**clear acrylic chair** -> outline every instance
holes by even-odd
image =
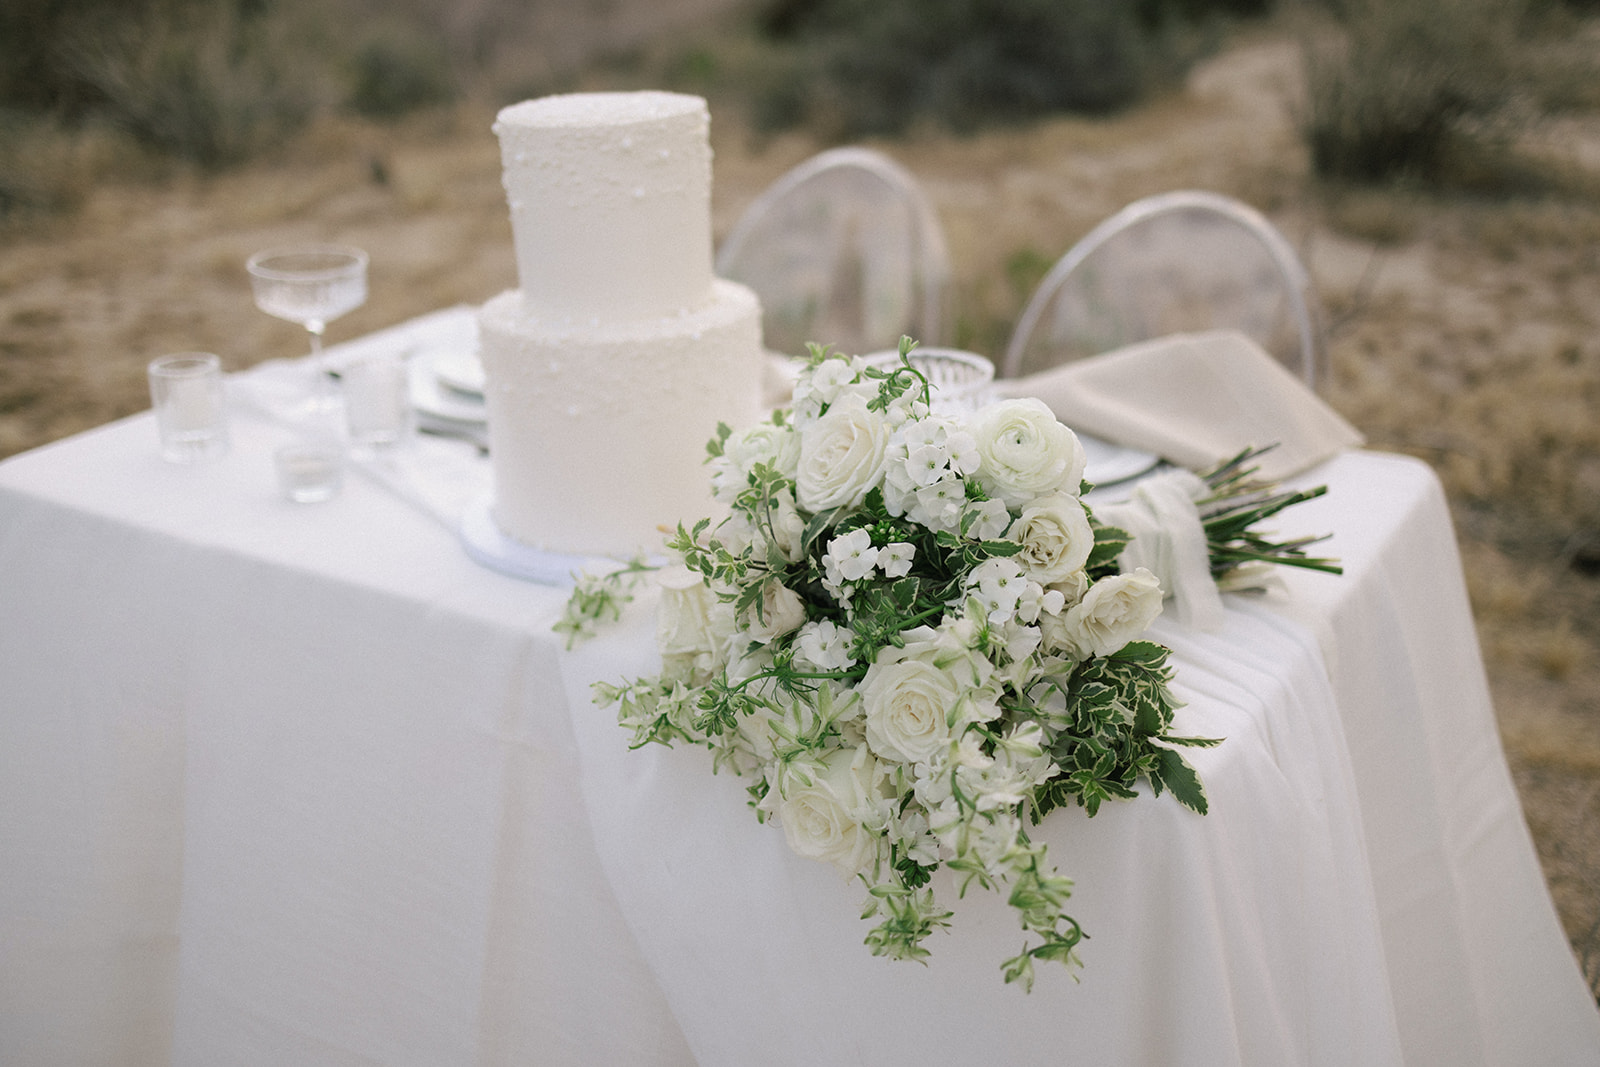
[[[803,356],[807,341],[835,345],[840,351],[855,354],[893,347],[905,333],[928,345],[942,341],[945,291],[949,276],[947,249],[936,215],[912,176],[883,154],[858,146],[824,151],[790,170],[759,196],[741,216],[717,251],[716,273],[753,288],[763,304],[764,339],[768,350]]]
[[[1055,264],[1027,304],[1010,339],[1002,369],[1003,377],[1014,377],[1166,334],[1233,327],[1251,337],[1315,390],[1324,356],[1320,307],[1301,261],[1284,236],[1260,213],[1231,197],[1186,189],[1137,200],[1093,229]]]

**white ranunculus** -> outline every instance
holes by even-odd
[[[861,824],[871,814],[876,800],[874,760],[864,748],[841,747],[828,753],[819,764],[806,768],[811,782],[805,785],[794,778],[787,782],[775,810],[791,850],[802,857],[829,862],[849,877],[867,868],[876,859],[879,835]]]
[[[734,432],[725,442],[722,456],[711,463],[714,498],[724,503],[732,503],[739,493],[748,487],[750,473],[759,464],[768,464],[787,477],[793,477],[799,454],[799,436],[791,426],[764,422]]]
[[[1158,581],[1150,571],[1140,567],[1134,572],[1106,577],[1093,584],[1078,603],[1066,611],[1062,619],[1065,632],[1079,655],[1111,655],[1145,632],[1161,611],[1163,594]]]
[[[845,394],[817,420],[806,425],[800,432],[800,452],[796,478],[798,504],[804,509],[815,512],[835,507],[858,505],[882,478],[890,430],[881,415],[868,409],[865,399],[855,394]]]
[[[1007,536],[1022,545],[1022,551],[1014,557],[1030,577],[1045,586],[1061,580],[1082,569],[1094,547],[1094,533],[1083,506],[1077,497],[1059,493],[1043,497],[1024,507],[1019,517],[1011,526]]]
[[[763,643],[769,643],[778,637],[797,629],[806,619],[805,604],[799,596],[780,582],[777,578],[768,578],[762,585],[758,605],[748,610],[747,629],[752,638]]]
[[[1073,493],[1079,489],[1087,458],[1075,434],[1060,422],[1043,402],[1030,397],[995,402],[980,410],[970,424],[981,462],[977,477],[989,493],[1012,508],[1021,507],[1039,496],[1058,492]]]

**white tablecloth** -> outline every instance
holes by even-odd
[[[927,968],[868,956],[858,888],[787,853],[780,831],[755,825],[738,779],[712,776],[698,751],[626,751],[626,735],[586,700],[588,683],[651,668],[649,603],[638,604],[616,631],[569,654],[550,631],[564,595],[470,563],[446,521],[363,476],[327,505],[295,506],[275,496],[269,451],[289,430],[239,411],[230,456],[204,468],[163,464],[144,415],[0,463],[0,1064],[880,1063],[951,1062],[1600,1064],[1600,1021],[1556,922],[1500,751],[1445,503],[1431,471],[1411,459],[1353,452],[1311,474],[1333,491],[1278,521],[1298,532],[1331,531],[1347,575],[1288,574],[1284,592],[1253,602],[1230,597],[1226,629],[1202,636],[1162,623],[1155,635],[1175,648],[1182,729],[1229,739],[1196,757],[1214,805],[1203,819],[1162,798],[1052,816],[1042,829],[1054,860],[1078,882],[1073,912],[1088,928],[1081,984],[1047,967],[1032,997],[1001,984],[998,963],[1021,943],[1004,903],[981,893],[956,903],[955,933],[934,938]],[[435,506],[483,487],[482,461],[449,442],[423,441],[409,463]]]

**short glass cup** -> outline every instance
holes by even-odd
[[[177,463],[195,463],[217,458],[227,452],[229,443],[225,394],[220,358],[212,353],[191,352],[162,356],[148,364],[147,374],[163,459]]]
[[[338,495],[342,487],[343,475],[343,454],[336,445],[312,442],[301,442],[281,447],[273,454],[280,490],[287,499],[296,503],[317,503],[329,500]]]
[[[389,454],[406,443],[415,427],[407,365],[400,355],[391,352],[364,356],[345,363],[340,370],[347,429],[352,455],[358,458],[373,458]]]

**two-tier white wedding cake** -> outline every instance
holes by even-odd
[[[497,121],[520,285],[486,302],[478,315],[494,487],[492,517],[502,533],[523,545],[559,553],[621,555],[660,548],[660,528],[711,513],[704,447],[720,420],[736,427],[759,418],[762,359],[759,303],[751,290],[713,277],[710,215],[711,157],[708,110],[700,97],[661,92],[567,94],[527,101],[500,111]]]

